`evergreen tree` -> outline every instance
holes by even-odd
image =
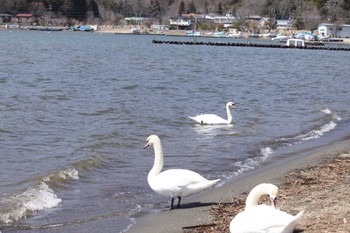
[[[223,15],[223,9],[221,1],[218,5],[217,13],[220,15]]]
[[[155,17],[160,16],[161,12],[161,8],[160,4],[158,0],[151,0],[149,9],[149,13],[150,17]]]
[[[209,12],[209,6],[208,8],[209,5],[207,1],[208,0],[205,0],[204,5],[204,10],[205,14],[208,14]]]
[[[73,0],[73,7],[72,18],[74,18],[80,21],[84,21],[86,17],[87,9],[88,11],[86,0]]]
[[[88,3],[88,7],[89,11],[92,11],[95,18],[96,16],[97,18],[100,17],[100,16],[97,4],[96,3],[94,0],[90,0],[89,5]]]
[[[185,5],[183,1],[184,0],[182,0],[180,4],[178,12],[180,16],[185,12]]]
[[[188,13],[196,13],[196,8],[193,0],[191,0],[191,1],[188,8]]]
[[[64,15],[68,18],[72,18],[73,6],[74,4],[72,0],[63,0],[62,4],[60,8]]]

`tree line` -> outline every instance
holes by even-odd
[[[30,13],[37,17],[44,17],[46,20],[51,19],[64,19],[65,21],[90,22],[94,21],[95,23],[117,25],[121,19],[128,17],[148,17],[155,18],[161,21],[170,17],[176,17],[184,13],[195,13],[204,14],[215,13],[221,15],[231,11],[235,17],[244,18],[248,16],[257,15],[273,18],[282,19],[292,19],[301,26],[312,27],[316,24],[321,22],[344,23],[350,24],[350,0],[210,0],[123,0],[0,0],[0,13],[5,13],[14,15],[18,13]]]

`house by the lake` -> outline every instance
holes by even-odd
[[[330,37],[343,38],[350,38],[350,25],[347,24],[339,25],[327,23],[323,23],[319,25],[318,30],[318,34],[319,38],[326,38]]]

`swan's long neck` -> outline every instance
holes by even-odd
[[[226,109],[228,120],[227,119],[229,125],[230,124],[231,124],[233,119],[230,109],[229,105],[227,103],[226,108]]]
[[[163,167],[164,159],[162,148],[162,146],[160,140],[158,140],[153,144],[154,150],[155,155],[154,164],[148,175],[148,177],[152,177],[158,175],[161,171]]]
[[[250,208],[258,205],[258,202],[261,196],[267,194],[268,194],[266,189],[265,189],[264,185],[259,185],[257,186],[251,190],[246,200],[246,206],[245,208],[246,210]]]

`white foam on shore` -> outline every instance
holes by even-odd
[[[273,152],[272,148],[268,147],[263,148],[259,149],[261,150],[261,155],[262,153],[263,158],[265,158],[265,159],[273,153]]]
[[[233,164],[238,167],[240,168],[235,172],[234,171],[234,175],[238,175],[243,173],[244,172],[255,169],[258,166],[263,162],[267,160],[269,156],[273,154],[273,149],[269,147],[265,147],[260,149],[260,155],[262,155],[255,158],[249,158],[243,161],[239,161]]]
[[[296,139],[300,139],[302,141],[306,141],[314,139],[319,138],[325,134],[325,133],[330,131],[334,129],[337,125],[335,122],[331,121],[330,122],[320,127],[319,129],[313,130],[305,134],[297,136]]]
[[[79,179],[79,172],[74,168],[67,168],[51,173],[43,177],[38,178],[36,182],[21,193],[17,194],[11,194],[4,196],[0,196],[0,206],[2,207],[0,213],[0,223],[9,223],[17,221],[26,217],[40,210],[53,208],[59,205],[62,201],[54,192],[50,187],[59,187],[66,184],[71,180],[75,180]]]
[[[135,217],[131,217],[129,216],[134,216],[135,214],[140,213],[142,208],[141,205],[137,205],[132,209],[130,210],[128,214],[129,218],[129,219],[131,222],[124,230],[120,231],[120,233],[124,233],[128,231],[131,227],[135,225],[136,223]]]
[[[37,211],[45,209],[52,208],[58,205],[62,201],[54,192],[46,183],[40,181],[40,183],[29,188],[22,193],[17,195],[2,197],[0,199],[0,203],[3,208],[0,215],[0,222],[5,223],[10,223],[21,219]]]

